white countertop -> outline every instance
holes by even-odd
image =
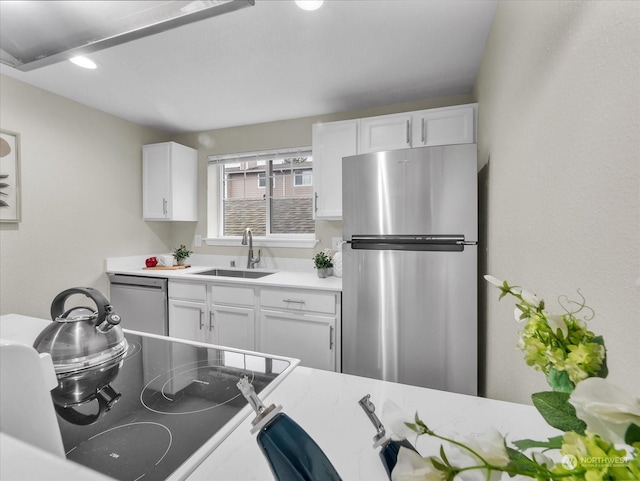
[[[381,381],[298,366],[266,400],[265,404],[281,404],[285,412],[308,432],[329,458],[343,480],[389,481],[378,454],[379,450],[372,447],[375,429],[358,404],[363,395],[370,394],[379,418],[386,400],[396,403],[407,415],[407,421],[412,422],[416,410],[429,427],[441,435],[471,437],[484,435],[491,426],[507,436],[509,441],[527,438],[543,440],[561,433],[548,426],[533,406],[523,405]],[[251,417],[247,419],[189,476],[188,480],[261,481],[272,479],[268,465],[250,431]],[[438,455],[440,443],[422,435],[415,446],[423,456]]]
[[[323,450],[344,480],[387,481],[387,477],[378,455],[379,449],[373,449],[371,441],[376,431],[358,404],[358,400],[368,393],[376,407],[376,412],[381,418],[385,401],[392,401],[406,413],[407,421],[412,421],[416,410],[430,428],[443,435],[454,437],[461,435],[468,437],[480,436],[492,427],[506,435],[509,441],[527,438],[544,440],[548,437],[558,435],[559,431],[549,427],[533,406],[523,405],[381,381],[298,366],[274,391],[265,397],[265,404],[282,405],[285,412],[308,432]],[[253,416],[248,416],[187,479],[191,481],[241,481],[273,479],[266,461],[256,444],[256,436],[250,434],[250,422]],[[37,465],[40,473],[48,473],[43,479],[86,479],[86,470],[35,448],[27,447],[5,435],[1,436],[0,463],[2,467],[2,479],[28,479],[28,469],[20,474],[21,466]],[[422,436],[415,445],[422,455],[437,455],[440,443]],[[10,334],[6,328],[2,334]]]
[[[257,272],[271,272],[271,275],[256,279],[233,277],[198,275],[198,272],[202,272],[217,268],[228,270],[246,270],[238,267],[230,268],[227,264],[212,262],[211,264],[195,263],[188,268],[170,270],[144,269],[144,257],[134,257],[136,258],[106,259],[106,272],[110,273],[164,278],[176,280],[204,281],[220,283],[241,284],[249,284],[264,287],[306,288],[319,290],[342,291],[342,279],[334,276],[330,276],[326,278],[319,278],[315,269],[296,270],[280,269],[270,269],[258,268],[253,270]],[[207,256],[200,256],[196,261],[202,262]]]

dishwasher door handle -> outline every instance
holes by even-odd
[[[137,276],[118,274],[109,274],[110,283],[113,285],[126,286],[134,286],[167,291],[167,278],[162,278]]]

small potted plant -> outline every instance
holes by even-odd
[[[323,278],[332,275],[332,269],[333,265],[332,258],[332,252],[330,249],[326,249],[314,255],[314,265],[317,270],[318,277]]]
[[[179,247],[174,250],[173,257],[176,259],[177,265],[183,265],[185,264],[185,260],[194,252],[186,248],[186,246],[181,244]]]

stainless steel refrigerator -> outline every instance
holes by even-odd
[[[345,373],[473,395],[477,394],[477,181],[476,143],[449,146],[427,147],[357,155],[343,158],[343,272],[342,365]]]

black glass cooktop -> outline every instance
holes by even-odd
[[[246,374],[258,393],[290,365],[287,361],[227,350],[210,348],[163,339],[125,333],[129,347],[119,366],[112,368],[110,387],[121,395],[108,411],[98,418],[98,400],[94,399],[81,405],[63,409],[57,407],[59,423],[67,458],[121,481],[148,480],[163,480],[168,477],[238,413],[247,403],[235,384]],[[78,424],[77,418],[85,420],[97,418],[97,420],[85,425]]]

